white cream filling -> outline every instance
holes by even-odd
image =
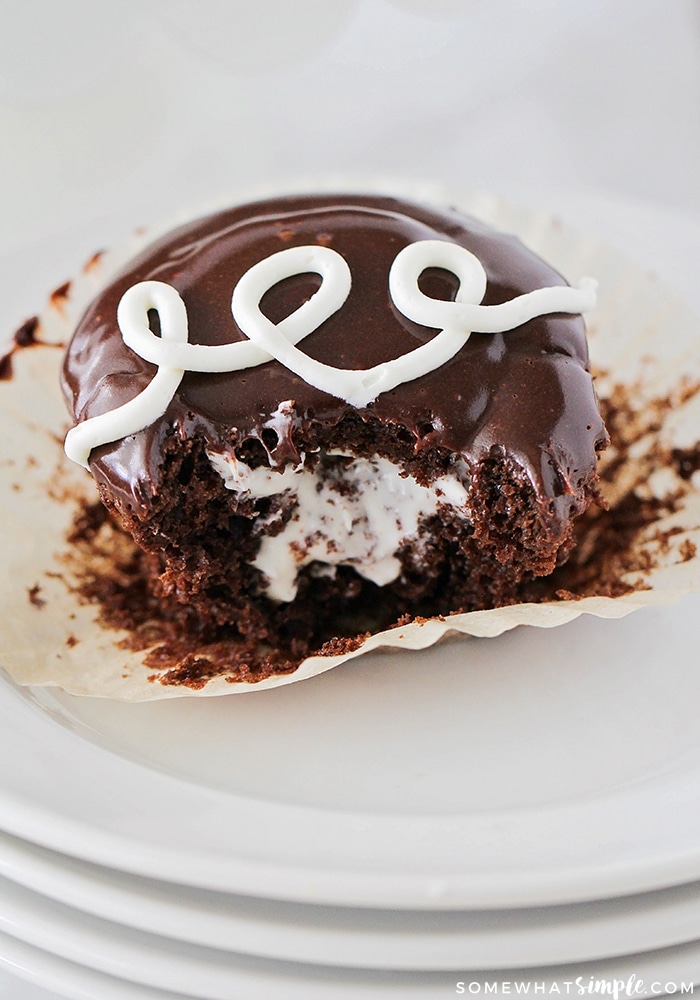
[[[227,488],[253,499],[282,495],[294,505],[291,517],[279,533],[263,537],[253,565],[263,573],[268,585],[266,592],[274,601],[289,602],[297,595],[299,569],[314,561],[331,570],[340,565],[351,566],[363,577],[381,586],[396,580],[402,570],[397,554],[403,541],[417,538],[420,523],[443,506],[459,508],[466,517],[467,494],[465,468],[457,468],[454,474],[443,476],[428,487],[420,485],[413,477],[402,474],[398,467],[385,458],[356,458],[350,463],[340,461],[323,475],[302,466],[288,466],[281,472],[265,467],[252,469],[229,454],[209,452],[209,458],[213,466],[222,477]],[[261,527],[269,524],[276,515],[258,520]]]

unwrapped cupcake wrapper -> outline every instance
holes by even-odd
[[[700,323],[689,308],[651,275],[594,238],[579,234],[559,221],[483,196],[431,199],[450,202],[501,230],[515,234],[574,283],[587,274],[599,280],[599,302],[594,314],[587,318],[591,359],[602,399],[623,386],[636,411],[650,418],[605,492],[611,505],[634,483],[651,497],[675,497],[672,503],[660,504],[658,516],[636,538],[629,593],[522,604],[413,622],[372,635],[350,653],[309,657],[292,673],[275,675],[254,684],[217,675],[199,688],[158,683],[158,671],[143,664],[148,651],[130,652],[125,634],[100,623],[98,606],[81,600],[72,584],[67,537],[81,504],[95,502],[95,486],[90,476],[65,458],[62,441],[70,425],[59,387],[59,373],[64,347],[80,314],[99,289],[132,256],[161,232],[139,234],[130,244],[92,260],[64,291],[54,294],[40,317],[37,345],[13,353],[11,378],[0,382],[0,414],[6,431],[0,440],[0,494],[4,571],[0,579],[0,666],[19,685],[52,685],[74,694],[138,701],[185,696],[205,696],[255,691],[309,678],[376,649],[412,650],[426,648],[449,636],[493,637],[522,624],[550,629],[586,614],[615,619],[648,605],[667,605],[700,587],[700,473],[689,467],[682,475],[667,456],[697,448],[700,426]],[[645,483],[639,487],[639,463],[646,463]],[[614,445],[603,461],[615,459]]]

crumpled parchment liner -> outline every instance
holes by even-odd
[[[682,478],[668,458],[673,448],[694,449],[700,436],[700,323],[686,305],[652,276],[594,238],[577,233],[559,221],[509,206],[492,197],[461,198],[460,207],[501,229],[515,233],[575,283],[585,274],[600,281],[599,306],[588,320],[591,355],[600,396],[607,397],[620,383],[640,414],[656,413],[617,471],[607,494],[638,490],[678,496],[636,540],[630,592],[614,597],[598,596],[524,604],[412,623],[372,635],[357,649],[343,655],[309,657],[292,673],[274,676],[257,683],[232,683],[217,675],[200,688],[159,684],[153,668],[144,666],[144,652],[134,653],[119,644],[127,635],[100,624],[98,606],[80,601],[74,589],[66,537],[81,503],[95,500],[92,478],[65,458],[61,444],[69,423],[58,385],[62,349],[81,310],[109,276],[155,235],[136,236],[131,244],[92,260],[64,293],[54,295],[39,319],[38,345],[15,351],[11,359],[13,378],[0,382],[0,417],[6,432],[0,437],[0,496],[3,566],[0,582],[0,665],[20,685],[55,685],[72,694],[110,697],[134,701],[184,696],[230,694],[273,687],[308,678],[377,648],[422,649],[451,634],[493,637],[522,624],[550,629],[586,614],[615,619],[645,606],[669,604],[700,587],[700,471]],[[645,485],[634,481],[636,457],[646,456],[651,473]],[[657,401],[670,394],[674,404],[660,408]],[[614,446],[603,461],[615,462]]]

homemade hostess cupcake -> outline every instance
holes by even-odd
[[[68,456],[90,468],[104,503],[147,555],[152,592],[185,621],[230,632],[299,658],[331,640],[350,640],[363,628],[514,603],[533,579],[552,573],[573,548],[572,523],[597,497],[597,459],[608,440],[590,374],[583,313],[595,304],[592,284],[575,288],[515,239],[460,214],[379,196],[307,195],[243,204],[184,225],[147,247],[102,289],[79,321],[65,356],[61,384],[76,425],[65,440]]]

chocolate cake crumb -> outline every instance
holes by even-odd
[[[83,267],[83,272],[87,273],[97,267],[105,254],[105,250],[98,250],[88,260]]]
[[[696,557],[697,553],[697,546],[691,539],[685,539],[679,548],[679,554],[681,557],[682,561],[687,562]]]
[[[671,449],[658,436],[666,415],[700,392],[700,385],[683,383],[669,396],[652,399],[641,408],[638,403],[638,386],[613,385],[608,398],[601,398],[601,409],[611,437],[611,447],[601,458],[599,472],[603,497],[608,497],[607,508],[591,507],[581,518],[575,528],[576,545],[567,563],[545,581],[536,582],[528,595],[533,600],[551,599],[550,595],[567,600],[589,596],[617,597],[648,586],[643,575],[654,569],[683,529],[673,526],[663,530],[653,528],[660,520],[677,512],[693,488],[690,481],[700,450],[700,442],[692,448]],[[651,494],[649,480],[659,469],[675,473],[674,488],[661,497]],[[689,539],[684,539],[677,550],[678,561],[686,561],[695,555],[696,545]],[[646,443],[646,450],[640,450],[640,443]]]
[[[46,600],[40,596],[41,594],[41,588],[39,584],[35,584],[27,590],[29,600],[32,605],[37,608],[43,608],[46,604]]]
[[[41,328],[39,317],[33,316],[24,321],[14,334],[9,347],[0,357],[0,381],[9,381],[13,376],[13,356],[19,350],[39,346],[47,346],[64,348],[65,344],[55,344],[40,340],[38,334]]]
[[[70,293],[71,281],[66,281],[55,289],[50,295],[50,301],[53,306],[62,311],[64,304]]]
[[[13,375],[12,357],[18,349],[32,346],[38,343],[36,335],[39,325],[39,319],[36,315],[27,319],[17,330],[13,336],[9,348],[0,358],[0,381],[7,381],[11,379]]]
[[[690,480],[694,473],[700,470],[700,445],[697,445],[693,448],[689,448],[681,449],[677,448],[672,450],[671,456],[680,476],[685,480]]]
[[[360,648],[371,635],[368,631],[367,633],[348,638],[334,637],[322,645],[320,649],[316,651],[314,655],[325,656],[345,655]]]
[[[39,327],[39,319],[36,315],[26,320],[18,329],[14,335],[14,342],[19,347],[28,347],[34,344],[38,343],[37,334]]]

